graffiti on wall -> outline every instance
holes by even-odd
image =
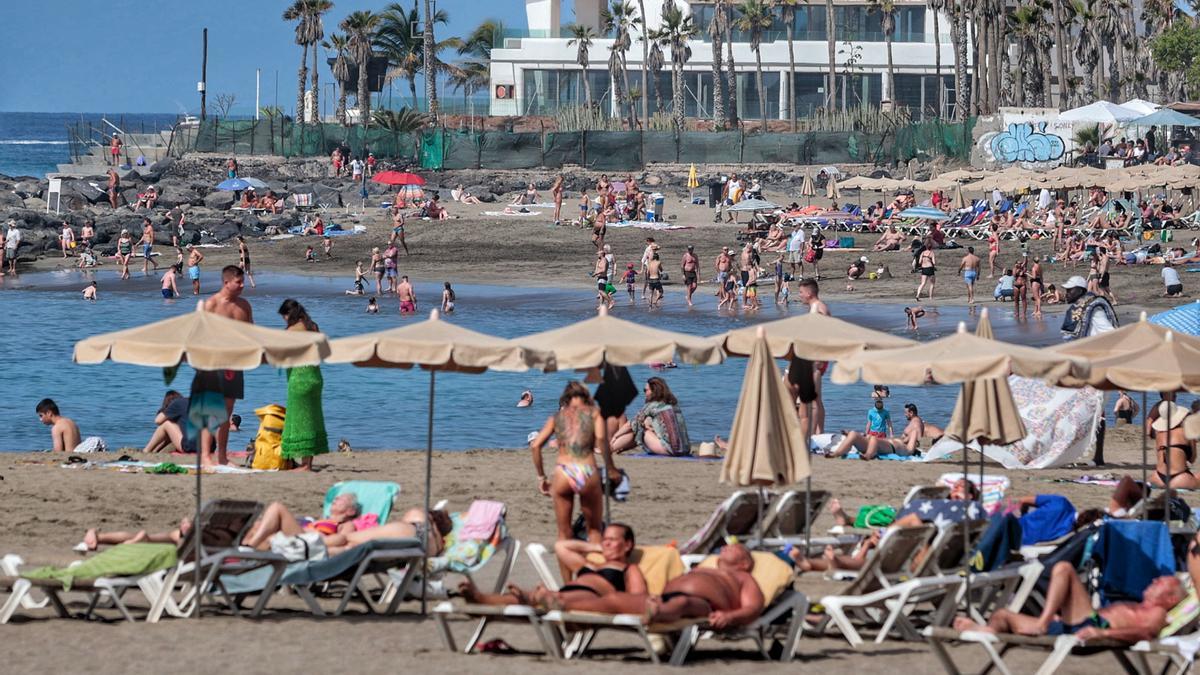
[[[1065,149],[1065,143],[1061,136],[1046,132],[1047,122],[1034,123],[1022,122],[1007,125],[1007,129],[995,135],[991,140],[990,145],[993,157],[998,161],[1006,163],[1023,162],[1049,162],[1062,159]]]

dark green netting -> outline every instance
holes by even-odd
[[[556,168],[565,165],[583,165],[583,132],[546,132],[543,142],[544,166]]]
[[[914,158],[942,156],[965,161],[969,159],[973,140],[973,131],[977,118],[969,118],[966,122],[948,123],[936,121],[910,125],[897,130],[895,141],[895,158],[904,162]]]
[[[738,131],[726,131],[722,132],[680,132],[678,160],[681,163],[698,163],[735,164],[741,162],[741,150],[742,134]]]
[[[645,164],[664,163],[676,163],[678,159],[678,146],[675,131],[648,131],[642,133],[642,159]]]
[[[518,133],[498,132],[485,132],[480,139],[480,164],[481,168],[508,169],[531,168],[540,166],[542,159],[542,145],[541,134],[537,132]]]
[[[776,133],[746,135],[742,141],[741,162],[746,163],[779,163],[796,164],[801,163],[801,156],[806,134]]]
[[[585,163],[588,169],[603,171],[618,171],[638,169],[643,166],[640,132],[632,131],[587,131],[585,135]]]
[[[420,166],[425,169],[439,169],[443,168],[443,135],[441,130],[428,130],[423,133],[421,138],[420,159]]]
[[[470,132],[459,132],[445,131],[443,135],[443,164],[441,168],[448,169],[476,169],[480,167],[480,139],[478,134]]]

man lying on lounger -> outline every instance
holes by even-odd
[[[399,519],[380,525],[358,520],[359,506],[352,494],[337,497],[330,507],[330,517],[326,519],[298,519],[280,502],[271,503],[243,541],[243,545],[262,550],[269,550],[271,537],[278,533],[294,536],[306,531],[315,531],[321,534],[330,557],[366,542],[381,539],[399,539],[415,537],[418,528],[427,522],[425,515],[420,509],[411,509]],[[429,520],[432,524],[428,533],[428,552],[430,556],[438,556],[444,548],[444,537],[451,529],[451,518],[443,511],[433,511]]]
[[[615,593],[602,597],[585,597],[562,603],[562,609],[613,614],[639,614],[647,618],[648,623],[668,623],[682,619],[706,618],[711,628],[718,629],[751,623],[762,614],[765,604],[763,594],[751,575],[755,563],[748,550],[739,543],[723,547],[718,555],[716,568],[696,568],[668,582],[661,596]]]
[[[1118,602],[1098,610],[1093,609],[1090,593],[1080,581],[1072,564],[1061,560],[1052,569],[1044,610],[1037,616],[1030,616],[1004,609],[998,609],[984,626],[963,617],[958,618],[953,626],[960,631],[982,631],[992,633],[1013,633],[1033,636],[1073,634],[1081,640],[1105,638],[1131,643],[1155,638],[1167,622],[1167,612],[1184,599],[1185,593],[1179,580],[1172,575],[1158,577],[1144,590],[1142,603]]]

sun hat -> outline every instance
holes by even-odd
[[[1182,425],[1189,414],[1188,410],[1171,401],[1161,401],[1156,407],[1159,417],[1152,422],[1151,427],[1155,432],[1161,432],[1176,428]]]
[[[1066,289],[1075,288],[1082,288],[1086,289],[1087,283],[1085,279],[1082,276],[1076,275],[1071,277],[1065,282],[1062,284],[1062,288]]]

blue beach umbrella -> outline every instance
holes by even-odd
[[[937,220],[941,221],[950,219],[949,215],[939,209],[925,206],[919,206],[907,209],[898,214],[898,217],[905,219],[918,219]]]
[[[1200,119],[1171,109],[1161,109],[1150,114],[1133,120],[1127,123],[1129,126],[1170,126],[1193,127],[1200,127]]]
[[[1149,317],[1150,322],[1163,326],[1177,333],[1195,336],[1200,336],[1200,300],[1187,304],[1178,306],[1174,308]]]
[[[248,189],[262,189],[267,187],[267,184],[263,181],[255,178],[243,177],[227,179],[216,186],[218,190],[227,191],[240,191]]]

